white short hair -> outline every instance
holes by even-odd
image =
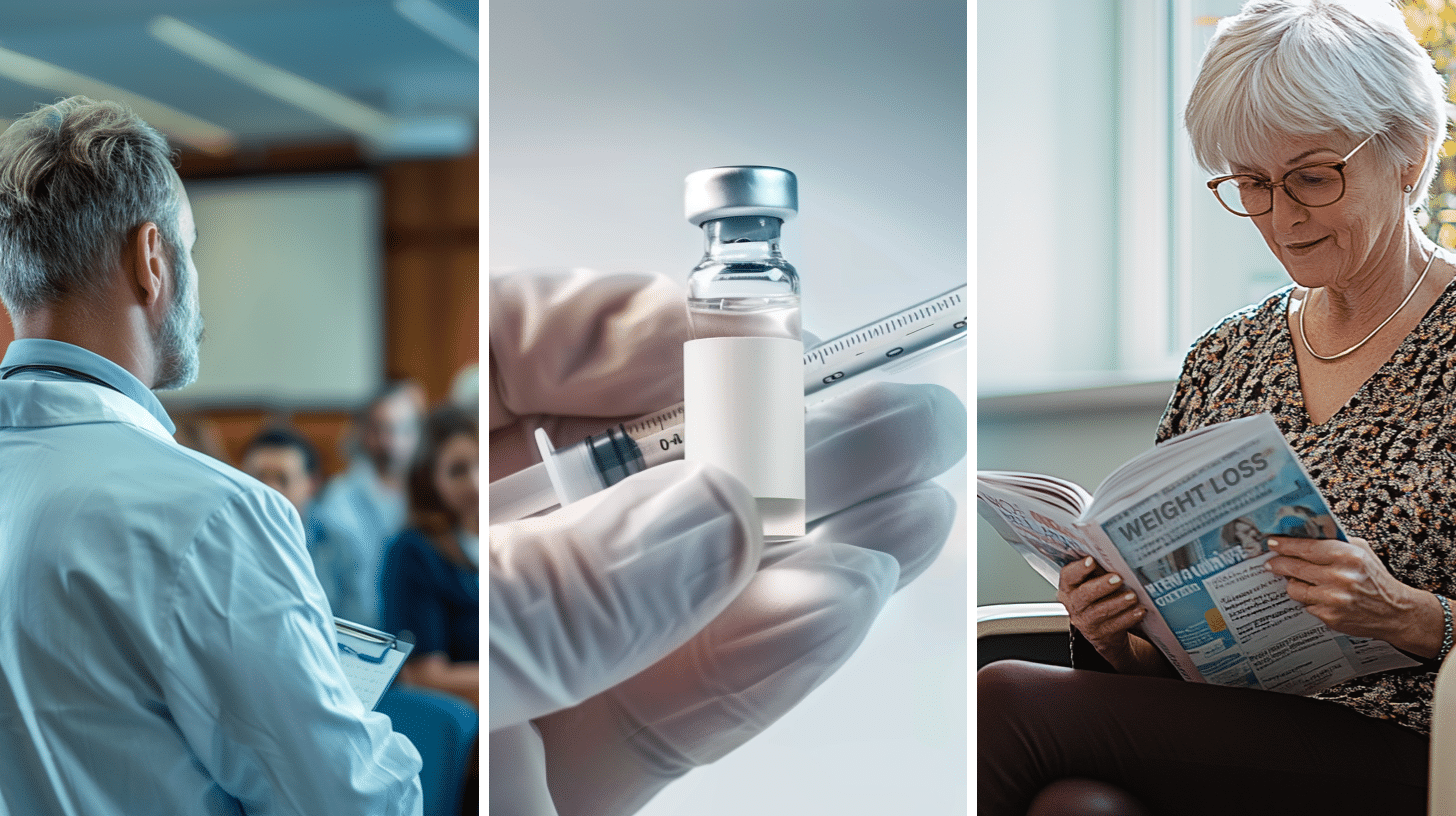
[[[1300,137],[1342,135],[1353,145],[1376,133],[1367,150],[1394,167],[1421,166],[1422,172],[1407,200],[1411,207],[1425,200],[1446,130],[1445,82],[1436,71],[1431,58],[1406,27],[1402,13],[1387,0],[1249,0],[1237,15],[1221,21],[1203,59],[1183,118],[1198,162],[1211,173],[1226,173],[1235,159],[1256,154],[1272,134]]]

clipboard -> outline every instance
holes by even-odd
[[[382,631],[336,617],[334,619],[339,659],[345,675],[361,701],[372,711],[394,679],[415,644]]]

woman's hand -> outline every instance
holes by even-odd
[[[1293,538],[1271,538],[1268,545],[1275,554],[1266,565],[1272,572],[1288,578],[1287,594],[1331,629],[1351,636],[1379,638],[1416,655],[1434,657],[1439,653],[1444,625],[1442,610],[1434,595],[1399,582],[1390,572],[1364,539],[1352,537],[1349,541]]]
[[[1118,672],[1132,674],[1167,674],[1170,667],[1151,644],[1130,632],[1131,628],[1143,620],[1147,612],[1117,574],[1106,573],[1090,556],[1065,566],[1060,572],[1057,598],[1067,609],[1071,623]]]

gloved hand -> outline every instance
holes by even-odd
[[[764,547],[753,501],[735,479],[710,467],[683,462],[657,466],[548,516],[490,527],[492,813],[626,814],[634,812],[672,779],[728,753],[775,721],[837,669],[857,647],[890,594],[928,567],[944,543],[955,515],[954,498],[929,480],[960,460],[966,448],[964,406],[943,387],[877,384],[813,407],[806,416],[807,536]],[[491,467],[493,480],[532,463],[533,428],[544,426],[557,446],[681,400],[681,344],[688,339],[682,290],[662,277],[574,271],[493,277],[491,281]]]

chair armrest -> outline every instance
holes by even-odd
[[[1068,616],[1060,603],[1020,603],[982,606],[977,608],[977,639],[976,658],[978,670],[990,663],[1008,659],[1017,659],[1058,666],[1072,666]]]
[[[996,636],[1026,634],[1065,633],[1069,631],[1069,622],[1066,610],[1060,603],[1029,603],[997,604],[977,607],[977,639]],[[1456,696],[1452,703],[1456,706]]]
[[[1442,664],[1436,679],[1432,705],[1432,723],[1428,801],[1428,816],[1456,816],[1456,659],[1456,650]]]

